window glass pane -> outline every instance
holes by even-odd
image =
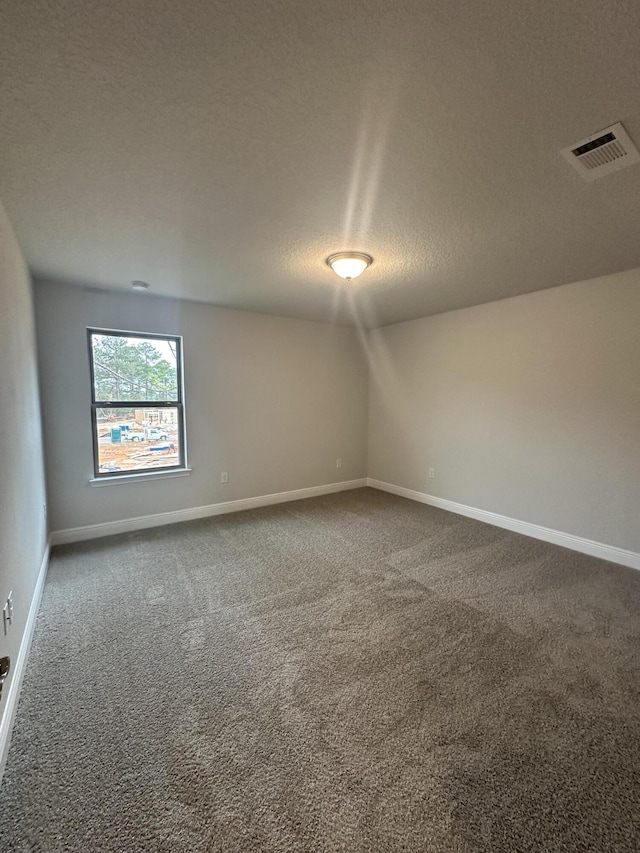
[[[102,409],[98,407],[96,411],[96,442],[98,450],[98,473],[103,474],[125,471],[137,471],[176,466],[180,465],[179,426],[179,408],[146,408],[141,409],[113,408]]]
[[[91,333],[94,380],[94,400],[98,402],[118,401],[178,401],[177,341],[128,336]]]

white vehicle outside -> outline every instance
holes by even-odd
[[[144,428],[144,436],[145,440],[150,441],[160,440],[165,441],[168,439],[168,434],[160,429],[151,427],[152,428]]]

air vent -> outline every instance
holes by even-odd
[[[640,161],[640,154],[620,122],[585,139],[580,142],[560,151],[567,160],[585,180],[591,181],[624,168]]]

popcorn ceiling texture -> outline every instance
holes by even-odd
[[[151,282],[153,292],[259,311],[370,326],[434,313],[640,266],[640,166],[587,186],[560,157],[560,150],[619,119],[640,144],[638,97],[640,5],[631,1],[563,3],[539,0],[446,3],[421,0],[339,2],[170,0],[32,0],[28,4],[0,0],[0,193],[35,276],[126,289],[133,278]],[[323,262],[329,253],[347,248],[371,253],[375,263],[357,283],[345,286]]]
[[[59,852],[202,853],[338,853],[631,853],[640,849],[640,720],[638,713],[640,614],[640,573],[438,510],[368,489],[58,548],[53,556],[0,797],[2,851]]]

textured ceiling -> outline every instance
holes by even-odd
[[[640,266],[640,165],[588,184],[560,157],[559,150],[620,119],[640,144],[640,5],[636,1],[558,0],[352,0],[226,0],[0,0],[0,192],[35,277],[125,289],[133,278],[149,281],[154,292],[260,311],[370,326],[429,314]],[[375,264],[356,283],[342,283],[323,263],[327,255],[344,248],[372,253]]]

